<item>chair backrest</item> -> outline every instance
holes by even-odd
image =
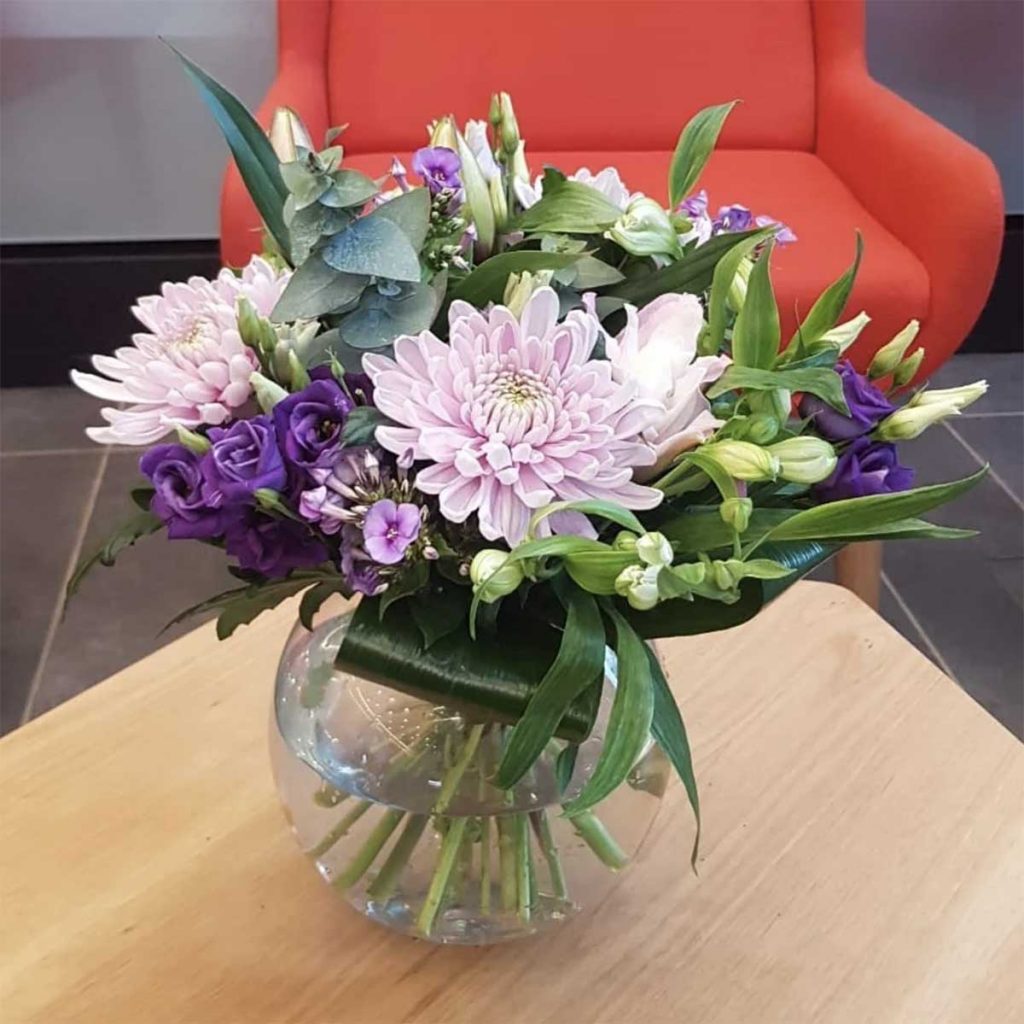
[[[351,152],[403,152],[423,144],[425,122],[441,113],[485,118],[491,91],[510,91],[531,150],[671,150],[682,124],[700,107],[736,98],[744,101],[729,120],[720,144],[727,148],[813,149],[815,126],[815,61],[811,0],[375,0],[332,0],[327,45],[329,114],[333,123],[353,122],[344,142]]]

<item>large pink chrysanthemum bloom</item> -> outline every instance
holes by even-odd
[[[91,363],[103,376],[72,371],[71,380],[85,392],[104,400],[127,405],[123,408],[104,407],[100,413],[108,426],[87,428],[88,436],[98,443],[140,445],[155,442],[178,425],[193,428],[202,424],[219,425],[248,400],[251,393],[250,376],[260,366],[256,354],[243,343],[237,328],[236,303],[239,296],[247,297],[261,315],[269,316],[291,274],[278,271],[261,257],[254,257],[238,277],[226,269],[213,281],[194,276],[185,283],[164,283],[159,295],[141,297],[132,312],[147,330],[132,336],[133,346],[117,349],[113,356],[95,355]]]
[[[422,492],[438,495],[441,514],[451,522],[462,522],[476,512],[481,534],[489,540],[503,539],[513,546],[524,539],[532,512],[556,500],[607,499],[632,509],[651,509],[663,498],[660,491],[633,483],[633,468],[654,463],[653,449],[642,440],[642,432],[664,415],[664,406],[639,394],[635,384],[615,381],[610,362],[590,358],[602,328],[591,312],[573,311],[559,324],[557,294],[546,286],[534,292],[518,318],[504,305],[482,312],[459,300],[449,310],[450,332],[447,346],[429,331],[395,340],[394,359],[370,353],[364,357],[364,367],[374,382],[374,404],[399,425],[377,428],[377,441],[388,450],[434,464],[419,471],[414,482]],[[563,516],[555,525],[562,530],[586,530],[583,516]]]

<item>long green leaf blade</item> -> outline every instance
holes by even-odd
[[[509,276],[522,271],[557,270],[571,265],[583,257],[585,253],[555,253],[536,250],[518,250],[497,254],[478,266],[452,289],[452,298],[463,300],[477,307],[482,307],[489,302],[501,303]]]
[[[842,384],[842,379],[834,369],[827,367],[771,370],[733,364],[708,391],[708,398],[715,398],[735,389],[760,390],[784,389],[794,392],[803,392],[815,395],[845,415],[849,415]]]
[[[675,209],[696,183],[714,148],[725,120],[738,101],[733,101],[725,104],[705,108],[697,113],[682,130],[676,146],[670,166],[668,184],[670,208]]]
[[[809,348],[816,344],[826,332],[835,326],[847,302],[858,272],[863,252],[863,239],[858,231],[856,238],[856,248],[854,261],[848,269],[820,295],[792,338],[786,356],[795,359],[805,354]]]
[[[709,354],[720,352],[724,344],[727,318],[727,296],[743,259],[747,256],[759,245],[773,237],[776,229],[772,227],[767,227],[746,237],[742,242],[732,247],[718,262],[714,270],[708,302],[708,332],[706,341],[702,343],[702,352]]]
[[[751,271],[745,300],[737,316],[732,337],[732,357],[737,366],[770,369],[777,358],[781,338],[779,314],[770,276],[770,258],[774,244],[769,240],[763,253],[755,262]]]
[[[567,617],[558,654],[528,704],[525,713],[510,733],[494,783],[501,789],[510,789],[521,779],[554,735],[559,723],[572,703],[587,687],[599,682],[603,672],[605,652],[605,634],[599,609],[593,597],[573,586],[560,586],[558,595],[565,603]]]
[[[622,211],[595,188],[583,183],[570,180],[553,168],[548,168],[543,178],[543,195],[539,201],[521,214],[512,225],[514,229],[529,233],[538,232],[565,234],[597,234],[612,226],[622,215]]]

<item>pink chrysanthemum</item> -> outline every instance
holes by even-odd
[[[395,340],[395,359],[371,354],[364,357],[364,366],[374,382],[374,403],[399,426],[377,428],[377,442],[390,451],[434,463],[417,474],[414,482],[422,492],[438,495],[441,514],[451,522],[462,522],[476,512],[481,534],[489,540],[505,539],[512,546],[523,540],[532,511],[557,500],[608,499],[632,509],[650,509],[661,501],[661,492],[632,482],[633,468],[654,463],[653,449],[640,438],[643,431],[665,413],[661,403],[638,395],[635,384],[615,382],[608,361],[589,359],[602,328],[593,313],[576,310],[558,324],[558,297],[551,288],[540,288],[531,296],[518,319],[507,307],[493,306],[486,314],[459,300],[450,305],[448,346],[429,331]],[[560,529],[586,528],[579,516],[557,523]]]
[[[148,331],[133,335],[133,347],[118,348],[113,356],[95,355],[91,363],[103,376],[72,371],[72,382],[93,396],[128,406],[124,408],[103,408],[100,413],[109,426],[88,428],[86,433],[98,443],[138,445],[153,443],[178,425],[191,428],[203,424],[220,425],[251,395],[250,374],[260,366],[255,353],[243,344],[237,328],[236,305],[238,296],[245,296],[262,316],[270,314],[291,274],[277,271],[261,257],[254,257],[238,277],[226,269],[212,282],[196,276],[183,283],[164,283],[160,295],[141,297],[132,311]]]

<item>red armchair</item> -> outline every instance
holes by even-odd
[[[714,208],[736,201],[790,224],[800,241],[776,253],[772,266],[785,331],[850,261],[856,229],[865,237],[865,258],[847,313],[865,309],[874,319],[851,353],[860,366],[912,316],[921,320],[926,377],[959,347],[980,312],[990,289],[1001,244],[1003,208],[999,179],[989,158],[868,77],[864,54],[864,12],[861,0],[472,0],[279,0],[279,75],[257,115],[266,127],[275,106],[287,104],[299,111],[317,139],[330,124],[352,122],[344,138],[347,164],[378,176],[385,173],[395,153],[403,158],[424,143],[424,124],[441,113],[484,117],[492,90],[512,92],[535,174],[549,161],[565,171],[617,165],[629,186],[664,200],[669,159],[681,126],[699,107],[740,97],[700,183]],[[228,263],[240,264],[259,246],[258,219],[232,166],[225,181],[221,207],[223,256]]]

